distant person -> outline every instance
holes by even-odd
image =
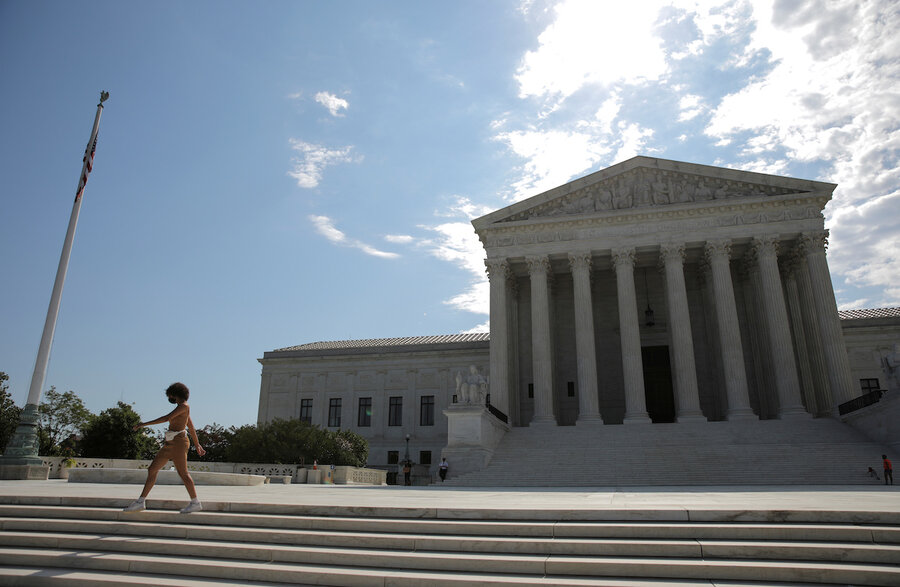
[[[406,460],[404,464],[403,470],[405,483],[406,486],[411,486],[411,466],[410,461]]]
[[[867,476],[872,477],[878,480],[880,480],[880,478],[877,474],[877,473],[872,467],[868,467],[868,469]]]
[[[148,422],[143,422],[133,427],[134,430],[169,421],[169,429],[165,434],[165,442],[148,468],[147,479],[140,497],[124,509],[125,512],[137,512],[145,510],[145,500],[155,483],[159,472],[171,459],[191,499],[190,503],[180,511],[185,514],[202,510],[202,503],[198,500],[194,484],[187,467],[187,456],[190,446],[189,432],[200,457],[207,453],[200,444],[190,416],[190,409],[187,403],[190,389],[180,381],[169,386],[165,392],[169,402],[178,405],[169,414]]]
[[[442,458],[442,460],[439,466],[439,474],[442,482],[445,481],[449,465],[446,458]]]
[[[893,485],[892,468],[892,464],[885,454],[882,455],[883,462],[885,483],[887,486],[888,482],[889,477],[890,479],[890,485]]]

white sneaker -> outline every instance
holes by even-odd
[[[185,514],[200,511],[202,510],[202,504],[198,501],[191,501],[189,504],[180,510],[180,513]]]
[[[145,502],[142,500],[136,500],[130,504],[130,505],[123,509],[124,512],[139,512],[145,510]]]

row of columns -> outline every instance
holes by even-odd
[[[835,405],[852,398],[852,381],[825,254],[827,232],[803,234],[794,255],[790,277],[785,284],[789,299],[785,300],[779,265],[777,236],[753,238],[748,264],[761,299],[768,352],[781,418],[810,417],[801,400],[801,390],[821,389],[825,373]],[[725,383],[728,420],[756,418],[751,406],[733,281],[730,268],[731,242],[727,240],[706,241],[704,251],[712,286],[721,362]],[[684,273],[684,243],[673,243],[660,246],[660,264],[665,276],[677,421],[706,421],[700,407],[691,324]],[[616,279],[624,386],[626,424],[651,422],[646,410],[638,310],[634,279],[635,248],[611,249],[610,253]],[[553,277],[547,255],[526,258],[530,278],[534,399],[534,413],[531,425],[556,424],[553,408],[553,355],[550,316],[550,281]],[[578,424],[603,423],[600,417],[591,282],[592,252],[584,251],[567,255],[573,279],[579,401]],[[507,414],[510,406],[510,334],[507,307],[508,281],[512,276],[507,260],[493,258],[486,261],[490,284],[491,385],[492,403]],[[798,357],[804,381],[803,389],[798,375],[794,339],[798,339]],[[792,309],[791,323],[787,310],[788,302]],[[800,297],[812,303],[799,303]]]

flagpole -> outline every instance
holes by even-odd
[[[40,467],[43,461],[38,457],[39,450],[39,441],[37,430],[39,419],[38,408],[45,379],[60,306],[61,297],[81,206],[83,193],[92,167],[103,104],[109,97],[108,92],[102,91],[90,137],[86,147],[74,203],[58,267],[27,399],[16,432],[7,445],[4,455],[0,459],[0,467],[6,465],[32,467]],[[0,478],[9,478],[4,474],[0,473]]]

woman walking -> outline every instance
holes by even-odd
[[[190,416],[190,409],[188,405],[189,389],[182,383],[178,382],[169,386],[165,392],[169,402],[178,405],[169,414],[148,422],[143,422],[133,427],[135,431],[146,426],[169,422],[169,429],[165,435],[165,443],[149,466],[147,479],[140,497],[124,509],[125,512],[137,512],[145,510],[145,500],[156,481],[159,471],[171,459],[191,499],[190,503],[180,511],[185,514],[202,510],[202,506],[197,496],[194,484],[187,467],[187,454],[190,447],[190,439],[192,439],[199,455],[203,456],[206,452],[200,444]]]

